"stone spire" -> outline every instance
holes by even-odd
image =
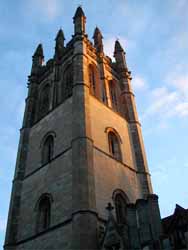
[[[74,25],[74,29],[75,35],[80,35],[85,34],[85,29],[86,17],[80,5],[77,9],[73,18]]]
[[[55,59],[60,59],[62,56],[65,48],[64,45],[64,41],[65,39],[64,34],[62,29],[60,29],[57,34],[56,38],[55,39],[56,43],[55,48]]]
[[[103,52],[103,40],[102,42],[103,37],[101,32],[99,28],[97,27],[96,26],[93,37],[94,41],[94,45],[97,50],[97,52]]]
[[[114,55],[117,65],[117,69],[118,68],[122,70],[123,69],[127,69],[127,67],[125,55],[126,54],[119,41],[120,40],[116,40],[115,44]]]
[[[33,73],[37,70],[40,65],[41,67],[44,60],[44,56],[42,44],[39,44],[34,53],[32,59],[32,68],[31,72]]]

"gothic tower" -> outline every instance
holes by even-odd
[[[103,49],[103,37],[98,27],[94,32],[94,44],[90,42],[86,33],[86,17],[81,7],[78,7],[73,18],[74,24],[74,34],[71,40],[65,45],[65,37],[63,31],[59,30],[55,40],[55,56],[44,64],[44,57],[42,45],[38,46],[33,56],[32,68],[28,83],[28,88],[23,125],[20,131],[20,139],[10,205],[5,244],[5,250],[38,249],[116,249],[114,247],[124,249],[138,249],[151,239],[151,232],[154,237],[160,233],[160,217],[156,195],[152,194],[152,189],[141,130],[141,126],[137,114],[134,95],[131,86],[131,73],[127,67],[125,52],[119,41],[115,42],[114,56],[115,62],[105,55]],[[109,213],[105,209],[108,202],[112,203],[108,207]],[[124,230],[119,231],[119,225],[123,225]],[[113,227],[113,237],[108,236]],[[138,228],[144,234],[138,235]],[[116,208],[111,212],[112,205]]]

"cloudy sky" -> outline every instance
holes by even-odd
[[[188,208],[188,190],[187,186],[188,168],[188,47],[188,0],[182,0],[88,0],[0,0],[0,7],[0,111],[1,115],[0,130],[0,215],[0,249],[3,244],[7,214],[18,143],[19,135],[19,130],[21,126],[25,99],[27,91],[26,85],[31,66],[31,57],[38,43],[43,42],[46,60],[53,56],[54,50],[54,39],[59,28],[63,27],[67,43],[73,32],[72,18],[76,8],[80,3],[83,7],[87,18],[87,33],[91,39],[96,24],[103,33],[106,54],[112,56],[115,38],[119,38],[126,51],[127,61],[129,68],[132,72],[133,80],[132,84],[136,95],[137,106],[142,126],[146,150],[153,183],[154,192],[158,194],[162,217],[166,216],[173,212],[176,203]]]

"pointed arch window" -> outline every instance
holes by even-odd
[[[53,107],[55,108],[58,104],[58,93],[57,88],[58,90],[57,84],[54,85],[53,99]]]
[[[108,135],[109,149],[110,152],[113,157],[117,160],[121,161],[122,159],[121,153],[120,144],[119,140],[117,136],[113,131],[109,131]]]
[[[53,157],[54,145],[54,139],[52,135],[49,135],[46,139],[43,145],[42,152],[42,164],[46,164],[50,162],[51,161]]]
[[[91,65],[89,65],[89,79],[90,89],[90,93],[95,96],[96,96],[96,79],[94,67]]]
[[[110,94],[112,107],[114,110],[118,111],[118,103],[117,98],[116,87],[114,81],[110,80],[109,83]]]
[[[115,206],[116,212],[117,222],[122,224],[127,222],[127,202],[123,195],[121,193],[117,193],[119,194],[116,194],[115,199]]]
[[[39,117],[43,117],[44,115],[48,113],[50,106],[50,86],[48,85],[46,85],[42,90],[40,94],[39,109]]]
[[[73,68],[71,63],[66,69],[65,68],[64,75],[62,85],[62,101],[63,101],[72,95],[73,78]]]
[[[101,85],[102,88],[101,92],[102,90],[102,102],[105,104],[107,104],[107,100],[106,91],[105,83],[103,81]]]
[[[51,219],[51,201],[49,196],[47,195],[43,195],[39,201],[37,210],[38,208],[37,223],[37,231],[40,232],[49,228]]]

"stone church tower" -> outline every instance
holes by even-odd
[[[134,94],[131,87],[131,74],[127,66],[125,53],[119,41],[115,42],[114,56],[115,62],[105,55],[103,49],[103,39],[100,29],[96,28],[93,35],[94,43],[90,42],[86,33],[86,17],[81,7],[78,7],[74,16],[74,34],[71,40],[65,45],[64,33],[61,29],[56,36],[54,57],[43,64],[44,58],[42,44],[38,46],[33,56],[31,73],[29,77],[28,88],[23,125],[20,132],[20,140],[10,205],[4,250],[23,250],[31,249],[35,250],[48,249],[53,250],[78,249],[160,249],[159,237],[161,233],[160,216],[157,196],[153,194],[142,136],[141,128],[136,109]]]

